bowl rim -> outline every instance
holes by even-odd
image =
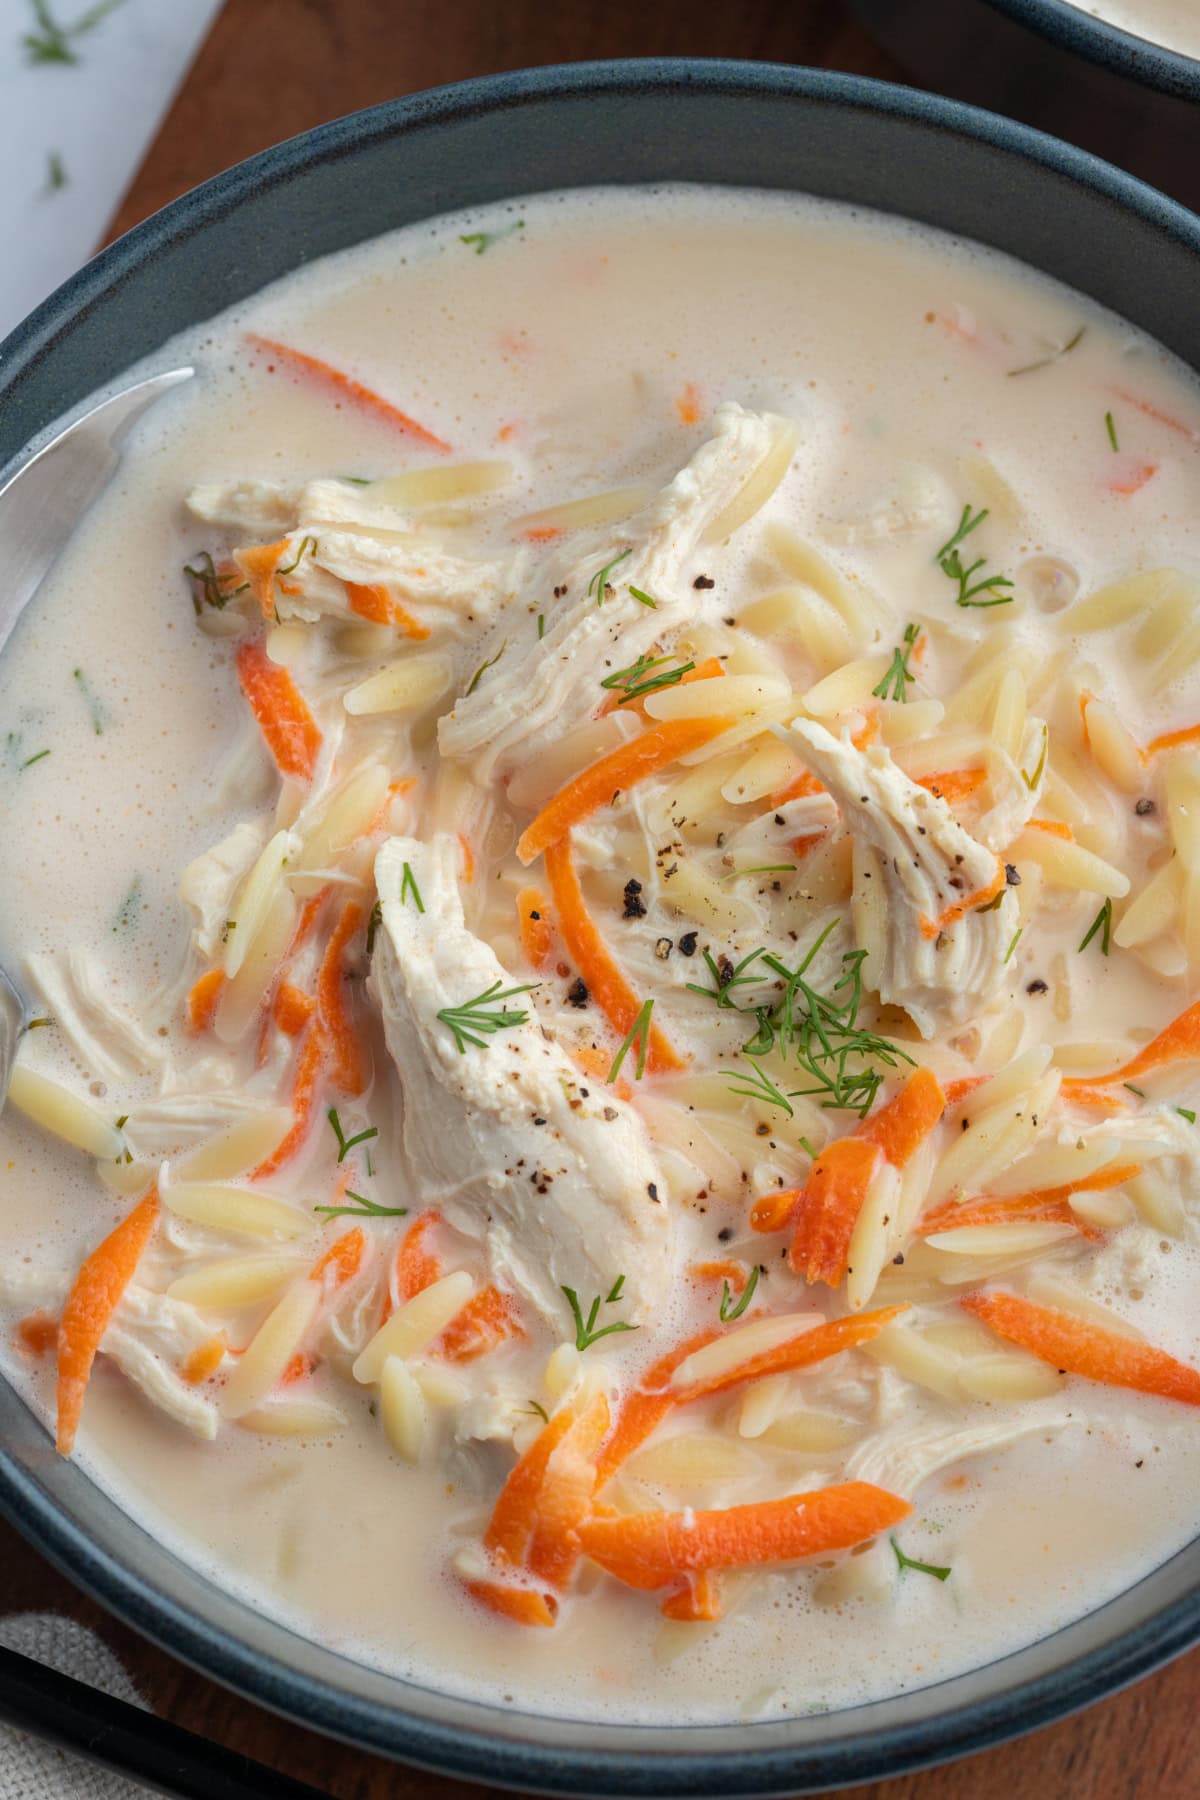
[[[1200,59],[1100,18],[1070,0],[986,0],[989,5],[1072,52],[1110,69],[1120,76],[1188,100],[1200,102]]]
[[[0,1512],[55,1565],[112,1611],[162,1647],[257,1703],[336,1738],[443,1773],[542,1792],[584,1794],[777,1795],[828,1789],[896,1775],[988,1748],[1057,1720],[1138,1680],[1200,1641],[1200,1582],[1097,1647],[991,1694],[912,1722],[848,1732],[837,1741],[687,1751],[688,1737],[703,1739],[719,1728],[679,1728],[680,1749],[647,1756],[654,1728],[620,1727],[633,1743],[623,1748],[516,1743],[492,1726],[468,1727],[423,1716],[403,1703],[386,1709],[264,1652],[155,1587],[136,1567],[74,1520],[0,1439]],[[217,213],[313,164],[352,155],[362,145],[418,127],[556,98],[673,88],[833,103],[850,110],[889,115],[1006,151],[1081,185],[1200,254],[1200,218],[1135,178],[1092,155],[1030,127],[941,96],[840,71],[728,59],[648,58],[588,62],[488,75],[392,100],[304,132],[224,171],[140,223],[65,282],[0,344],[0,390],[53,350],[56,336],[163,246],[199,230]],[[463,1704],[500,1722],[515,1716],[485,1702]],[[1119,1605],[1141,1582],[1090,1615]],[[1151,1582],[1193,1545],[1146,1578]],[[0,1375],[0,1388],[20,1398]]]

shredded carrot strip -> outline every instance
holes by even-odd
[[[849,1242],[881,1154],[878,1146],[851,1135],[828,1144],[813,1165],[800,1200],[789,1257],[790,1267],[811,1284],[820,1281],[836,1288],[846,1271]]]
[[[314,999],[303,990],[284,980],[280,985],[275,997],[273,1008],[273,1017],[280,1030],[290,1037],[298,1036],[311,1019],[316,1006]]]
[[[894,1167],[902,1169],[939,1122],[947,1104],[947,1097],[935,1075],[927,1068],[917,1068],[900,1092],[857,1127],[854,1135],[864,1141],[877,1146]]]
[[[545,850],[545,867],[552,894],[558,930],[593,999],[613,1027],[623,1037],[633,1029],[640,1011],[639,1002],[627,979],[608,950],[587,911],[573,861],[569,837],[549,844]],[[651,1021],[646,1066],[654,1073],[681,1069],[683,1063],[656,1024]]]
[[[246,579],[265,619],[273,620],[276,615],[274,584],[278,567],[289,546],[289,541],[286,537],[273,543],[248,547],[234,551],[233,560],[237,569]]]
[[[561,527],[552,526],[531,526],[525,528],[521,534],[526,540],[532,543],[543,543],[552,541],[562,535]]]
[[[544,894],[537,888],[525,887],[517,895],[517,910],[522,947],[527,961],[536,969],[541,969],[549,959],[553,949],[553,937],[548,903]]]
[[[718,1259],[690,1264],[687,1273],[698,1281],[717,1282],[727,1281],[734,1295],[739,1296],[744,1290],[749,1278],[749,1270],[743,1261],[732,1259]]]
[[[557,1604],[553,1597],[536,1592],[533,1588],[511,1583],[480,1579],[465,1579],[463,1585],[470,1595],[494,1612],[524,1626],[549,1628],[555,1624]]]
[[[1112,477],[1104,484],[1110,492],[1123,496],[1131,496],[1142,490],[1157,473],[1158,464],[1151,462],[1141,461],[1131,465],[1126,472]]]
[[[199,1385],[211,1377],[220,1365],[226,1353],[227,1345],[226,1333],[220,1331],[193,1350],[181,1367],[180,1373],[183,1380],[192,1385]]]
[[[319,1021],[314,1019],[301,1041],[292,1096],[293,1125],[277,1148],[250,1173],[250,1181],[259,1180],[274,1173],[296,1155],[307,1138],[315,1110],[317,1090],[323,1073],[327,1055],[327,1044]]]
[[[1003,861],[998,858],[996,873],[990,883],[948,907],[934,919],[923,916],[918,919],[922,935],[928,939],[933,939],[972,910],[994,899],[1003,889],[1006,884],[1006,870]]]
[[[913,1512],[909,1502],[869,1483],[851,1482],[802,1494],[718,1510],[638,1513],[621,1516],[592,1516],[580,1529],[584,1552],[627,1586],[649,1591],[674,1585],[684,1573],[759,1566],[847,1548],[893,1527]]]
[[[401,1303],[410,1300],[441,1277],[442,1270],[440,1259],[426,1247],[426,1237],[441,1222],[440,1215],[435,1209],[428,1209],[412,1221],[401,1243],[397,1258],[396,1273],[396,1286]]]
[[[188,1027],[193,1034],[199,1034],[211,1028],[226,980],[224,970],[215,967],[199,977],[189,990],[186,1004]]]
[[[682,423],[689,425],[698,423],[702,416],[702,402],[699,388],[695,382],[689,381],[675,401],[676,410]]]
[[[297,1352],[286,1365],[280,1377],[280,1385],[289,1386],[308,1377],[315,1365],[305,1352]]]
[[[511,1297],[491,1283],[468,1300],[431,1348],[451,1362],[464,1363],[473,1361],[512,1338],[526,1335]]]
[[[1200,1406],[1200,1371],[1153,1347],[1104,1328],[1079,1317],[1004,1292],[968,1295],[961,1304],[1005,1339],[1026,1349],[1064,1372],[1109,1385],[1119,1386]]]
[[[364,924],[363,908],[355,901],[348,901],[327,945],[317,977],[317,1006],[322,1028],[332,1053],[331,1080],[338,1091],[353,1097],[365,1091],[369,1078],[364,1051],[354,1027],[347,1003],[344,984],[346,947]]]
[[[1036,830],[1066,841],[1074,841],[1074,834],[1070,825],[1064,822],[1041,818],[1031,818],[1026,821],[1026,828]]]
[[[603,1393],[596,1395],[550,1452],[538,1498],[534,1525],[527,1554],[527,1566],[535,1581],[561,1591],[569,1584],[580,1555],[579,1531],[589,1512],[596,1483],[596,1454],[611,1425],[608,1400]]]
[[[476,870],[476,859],[469,839],[464,833],[458,832],[458,840],[462,856],[463,868],[462,879],[467,884],[473,883]]]
[[[968,767],[938,773],[917,778],[917,784],[953,806],[969,798],[983,785],[987,778],[987,771],[982,767]]]
[[[320,359],[255,333],[247,333],[247,339],[254,348],[268,354],[284,365],[332,389],[340,400],[345,399],[391,424],[407,435],[441,452],[449,452],[449,444],[388,401],[358,381]]]
[[[791,1220],[800,1201],[803,1189],[784,1189],[762,1196],[752,1207],[749,1220],[752,1229],[761,1233],[770,1233],[784,1229]]]
[[[605,1084],[606,1091],[625,1101],[633,1098],[633,1085],[621,1074],[613,1084],[607,1080],[614,1056],[597,1043],[592,1043],[568,1047],[568,1053],[582,1072],[598,1082]]]
[[[356,614],[373,622],[396,625],[413,641],[422,641],[430,637],[430,629],[415,618],[384,584],[360,584],[346,581],[345,585],[348,603]]]
[[[552,1454],[576,1422],[572,1408],[565,1407],[555,1414],[512,1469],[498,1498],[483,1539],[484,1548],[501,1567],[517,1570],[524,1565],[537,1524],[537,1508]]]
[[[1154,754],[1200,740],[1200,723],[1157,736],[1148,744],[1146,755]]]
[[[1006,1198],[983,1195],[969,1201],[944,1203],[923,1219],[918,1228],[922,1235],[961,1227],[1005,1222],[1011,1219],[1053,1219],[1078,1224],[1086,1235],[1101,1235],[1085,1227],[1070,1211],[1069,1200],[1075,1193],[1102,1191],[1121,1185],[1140,1173],[1141,1164],[1125,1163],[1103,1168],[1071,1182]]]
[[[799,836],[791,841],[789,847],[791,853],[798,857],[802,857],[824,840],[826,833],[814,833]]]
[[[990,1076],[976,1076],[959,1078],[946,1083],[944,1089],[945,1103],[948,1108],[954,1106],[989,1080]]]
[[[760,1353],[721,1375],[708,1377],[673,1391],[675,1404],[683,1404],[771,1374],[784,1373],[811,1366],[872,1339],[893,1319],[908,1309],[905,1305],[898,1305],[853,1315],[804,1330],[772,1349]]]
[[[1200,434],[1181,420],[1167,413],[1150,401],[1123,388],[1114,386],[1113,391],[1121,400],[1171,429],[1195,441]]]
[[[40,1356],[47,1354],[56,1347],[59,1323],[58,1319],[44,1310],[38,1310],[19,1320],[15,1329],[15,1342],[27,1355]]]
[[[1162,1066],[1178,1060],[1200,1058],[1200,1001],[1195,1001],[1126,1064],[1104,1076],[1066,1078],[1062,1083],[1062,1092],[1075,1100],[1082,1100],[1088,1090],[1118,1082],[1127,1082]]]
[[[243,643],[237,654],[237,668],[242,689],[277,765],[282,773],[311,781],[322,740],[320,729],[287,669],[271,662],[260,641]]]
[[[92,1366],[107,1327],[135,1271],[156,1224],[160,1206],[157,1188],[153,1186],[122,1222],[90,1253],[80,1268],[64,1306],[57,1333],[57,1422],[56,1445],[59,1454],[69,1455],[74,1444]]]
[[[722,1618],[722,1608],[719,1583],[713,1571],[702,1570],[689,1573],[682,1577],[678,1588],[663,1599],[660,1610],[669,1619],[693,1622],[711,1622]]]
[[[526,866],[551,845],[564,839],[570,829],[604,806],[610,805],[618,792],[623,791],[721,734],[736,721],[725,717],[665,720],[596,761],[558,791],[531,823],[517,844],[517,855]]]
[[[362,1228],[356,1226],[345,1232],[321,1256],[309,1273],[309,1279],[322,1285],[328,1293],[335,1292],[355,1277],[361,1267],[366,1250],[366,1239]]]
[[[676,1395],[670,1391],[670,1381],[675,1370],[686,1358],[718,1337],[721,1333],[714,1327],[705,1330],[666,1353],[643,1376],[640,1386],[624,1395],[611,1435],[599,1453],[597,1461],[597,1487],[601,1487],[641,1445],[676,1403]]]

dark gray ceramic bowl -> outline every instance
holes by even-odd
[[[1196,208],[1200,208],[1200,62],[1107,24],[1065,0],[849,0],[852,7],[899,63],[929,87],[1053,132],[1113,160]]]
[[[1024,259],[1124,314],[1192,363],[1200,361],[1200,221],[1118,171],[1021,126],[914,92],[836,74],[736,63],[648,62],[579,66],[503,76],[402,100],[327,126],[257,157],[174,204],[100,255],[0,346],[0,466],[103,383],[174,334],[309,259],[447,209],[571,185],[682,180],[800,190],[898,213],[978,239]],[[876,1705],[777,1723],[684,1730],[584,1725],[456,1701],[361,1667],[274,1624],[180,1563],[54,1450],[46,1434],[13,1391],[0,1381],[0,1509],[48,1556],[134,1626],[232,1687],[313,1727],[397,1757],[486,1781],[573,1794],[672,1795],[788,1794],[869,1780],[979,1749],[1052,1720],[1143,1675],[1200,1639],[1200,1542],[1085,1620],[981,1671]]]

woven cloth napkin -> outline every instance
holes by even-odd
[[[143,1800],[152,1790],[76,1758],[36,1738],[0,1725],[0,1800]],[[146,1705],[119,1661],[93,1632],[73,1620],[51,1614],[26,1613],[0,1618],[0,1644],[140,1708]]]

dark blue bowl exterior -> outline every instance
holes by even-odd
[[[1129,33],[1062,0],[986,0],[994,8],[1056,42],[1074,54],[1100,64],[1127,78],[1200,105],[1200,61]],[[1200,140],[1200,118],[1196,134]]]
[[[1009,251],[1114,307],[1192,362],[1200,361],[1200,220],[1115,169],[1030,130],[937,98],[848,76],[766,65],[650,61],[555,68],[490,78],[388,104],[281,145],[210,182],[146,222],[83,269],[0,346],[0,467],[105,381],[185,328],[305,262],[407,222],[460,206],[575,185],[686,180],[806,191],[916,218]],[[635,1795],[784,1795],[870,1780],[976,1750],[1053,1720],[1141,1676],[1200,1639],[1200,1543],[1085,1620],[985,1670],[868,1707],[747,1727],[647,1728],[571,1724],[455,1700],[360,1667],[268,1620],[177,1559],[72,1465],[56,1459],[42,1426],[0,1380],[0,1507],[32,1543],[131,1624],[232,1687],[315,1728],[382,1752],[470,1778],[551,1792]]]

